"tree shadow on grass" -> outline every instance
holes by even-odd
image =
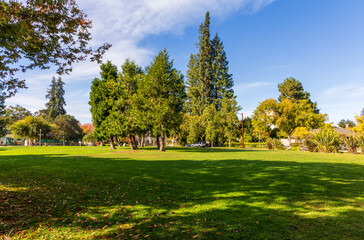
[[[214,147],[215,148],[207,147],[200,147],[202,148],[196,147],[166,147],[166,151],[172,150],[178,152],[194,152],[198,153],[205,152],[214,153],[212,152],[221,153],[219,152],[226,153],[232,153],[248,151],[253,152],[259,152],[266,151],[268,150],[260,149],[252,149],[244,148],[246,149],[238,148],[234,148]],[[152,151],[158,151],[158,149],[154,147],[146,147],[144,148],[139,148],[139,150]]]
[[[363,206],[363,185],[364,166],[355,164],[303,163],[288,161],[238,160],[196,161],[191,160],[167,161],[139,161],[127,159],[117,159],[54,155],[22,155],[23,162],[19,160],[20,156],[0,156],[0,169],[10,165],[6,171],[0,170],[0,211],[0,235],[27,236],[40,236],[62,238],[69,235],[75,238],[80,234],[89,238],[132,239],[130,238],[181,239],[195,238],[205,239],[359,239],[364,235]]]

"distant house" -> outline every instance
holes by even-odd
[[[333,129],[336,132],[343,136],[348,137],[350,135],[354,134],[354,132],[347,128],[343,128],[334,126]],[[319,131],[321,129],[313,129],[309,132],[315,133]]]

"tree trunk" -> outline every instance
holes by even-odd
[[[162,131],[160,138],[160,144],[159,151],[165,151],[165,136],[163,132]]]
[[[114,143],[114,138],[112,135],[110,138],[110,149],[112,150],[116,149]]]
[[[145,135],[142,135],[141,146],[141,147],[145,147]]]
[[[134,150],[138,149],[137,148],[137,143],[135,137],[136,136],[129,136],[131,149]]]
[[[157,148],[160,149],[160,145],[159,136],[157,136],[156,139]]]
[[[119,148],[120,146],[121,148],[121,146],[120,142],[119,137],[115,137],[115,140]]]
[[[289,146],[292,146],[291,139],[291,137],[289,133],[288,136]]]
[[[231,147],[231,139],[229,139],[229,147]]]
[[[214,146],[214,142],[212,141],[210,141],[211,148],[215,147]]]

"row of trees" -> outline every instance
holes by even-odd
[[[239,109],[232,88],[233,84],[232,75],[228,73],[228,63],[222,42],[217,34],[213,40],[210,39],[210,16],[207,12],[205,21],[199,28],[198,54],[191,55],[187,75],[187,86],[185,86],[184,77],[173,65],[166,50],[161,51],[154,59],[150,65],[143,69],[131,60],[126,60],[119,73],[116,66],[109,62],[101,66],[101,76],[93,80],[90,96],[90,102],[96,140],[110,140],[111,149],[115,147],[113,142],[124,136],[129,138],[132,149],[137,149],[136,137],[152,136],[156,137],[159,150],[165,151],[165,140],[167,136],[179,139],[180,143],[209,140],[213,147],[214,142],[233,139],[238,137],[238,122],[237,113]]]
[[[18,105],[14,107],[11,106],[5,109],[4,117],[1,118],[9,130],[13,133],[14,137],[29,140],[29,142],[33,141],[38,138],[42,133],[43,137],[56,139],[69,140],[78,140],[83,138],[83,131],[80,122],[74,117],[66,114],[64,107],[66,105],[64,97],[65,92],[63,87],[65,83],[59,78],[53,78],[47,93],[46,98],[49,101],[45,104],[46,108],[39,111],[33,115],[30,111]]]

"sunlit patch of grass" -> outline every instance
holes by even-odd
[[[167,148],[166,154],[149,148],[133,152],[127,149],[110,150],[104,147],[10,147],[0,151],[0,215],[0,236],[15,239],[105,239],[257,239],[360,239],[364,234],[364,156],[343,154],[320,154],[301,152],[228,149]]]

